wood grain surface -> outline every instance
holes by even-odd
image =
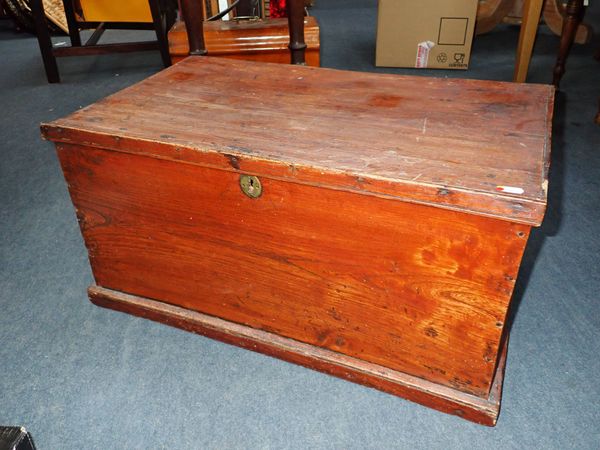
[[[205,44],[209,55],[285,64],[290,64],[290,51],[288,47],[290,40],[287,19],[275,19],[251,21],[216,21],[204,22],[204,34]],[[305,18],[305,40],[307,45],[306,54],[306,61],[308,65],[318,67],[320,63],[320,31],[316,18],[310,16]],[[189,47],[185,25],[184,21],[177,21],[171,29],[168,36],[170,53],[174,64],[189,56]]]
[[[208,57],[190,58],[142,82],[42,128],[47,138],[63,142],[73,142],[222,168],[240,167],[256,174],[394,198],[539,226],[545,212],[553,95],[552,86],[360,73],[307,67],[296,67]]]
[[[262,177],[263,194],[254,200],[241,193],[237,171],[227,171],[102,149],[59,144],[59,155],[88,249],[96,282],[99,286],[162,301],[335,351],[485,398],[490,394],[507,310],[530,226],[431,207]]]
[[[350,381],[387,392],[427,406],[483,425],[494,426],[499,413],[508,342],[504,340],[489,398],[484,399],[442,386],[399,372],[338,353],[302,343],[273,334],[167,304],[91,285],[88,291],[90,299],[94,304],[152,320],[199,334],[247,349],[269,355]]]

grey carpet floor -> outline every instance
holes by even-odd
[[[337,449],[394,448],[484,449],[491,448],[600,449],[600,256],[600,127],[591,123],[600,91],[600,64],[591,57],[600,42],[574,47],[557,104],[554,131],[549,206],[544,225],[533,233],[515,296],[516,305],[507,365],[502,412],[497,427],[491,429],[448,416],[386,394],[172,328],[93,306],[85,297],[92,277],[74,214],[52,145],[40,139],[39,123],[62,116],[161,70],[160,57],[154,53],[61,59],[62,85],[46,85],[37,43],[31,36],[14,33],[9,23],[0,22],[0,424],[27,425],[40,449],[333,448]],[[322,66],[373,72],[376,1],[317,0],[314,12],[322,26]],[[384,70],[430,76],[511,80],[518,29],[504,26],[475,40],[470,70],[463,71]],[[529,81],[549,83],[559,38],[542,28],[536,45]],[[600,5],[594,1],[587,18],[600,31]]]

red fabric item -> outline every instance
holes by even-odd
[[[270,17],[272,18],[287,17],[286,4],[286,0],[271,0],[269,5],[270,13]]]

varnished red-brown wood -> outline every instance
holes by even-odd
[[[535,225],[541,222],[545,209],[550,146],[550,134],[554,89],[549,86],[360,73],[206,57],[190,58],[134,86],[43,128],[47,137],[56,141],[73,142],[228,168],[233,157],[242,170],[291,180],[395,198]],[[510,194],[497,191],[499,186],[523,189],[523,194]]]
[[[96,283],[103,287],[160,300],[335,351],[487,398],[493,378],[505,317],[530,226],[429,207],[261,177],[263,195],[253,200],[241,193],[237,170],[226,171],[92,148],[60,144],[59,155],[88,248]]]
[[[273,334],[167,304],[91,285],[88,291],[90,300],[96,305],[109,308],[163,323],[244,348],[272,356],[360,384],[378,389],[453,415],[484,425],[491,426],[495,425],[499,412],[508,341],[504,340],[497,367],[493,386],[488,399],[483,399],[448,388],[380,366],[334,352],[305,344]]]
[[[382,389],[475,421],[492,424],[497,414],[508,308],[531,225],[540,224],[546,205],[553,87],[466,80],[450,80],[370,74],[204,57],[184,59],[181,63],[96,104],[42,127],[45,137],[55,141],[98,286],[89,292],[96,303],[149,317],[245,346]],[[258,175],[264,191],[258,199],[248,198],[239,188],[241,174]]]
[[[290,64],[290,51],[288,47],[290,40],[287,19],[270,19],[268,20],[246,21],[213,21],[204,23],[204,39],[208,54],[212,56],[219,56],[238,59],[286,64]],[[305,18],[304,30],[307,47],[305,54],[307,65],[316,67],[320,66],[320,46],[319,27],[315,18],[311,16]],[[185,25],[184,21],[178,21],[171,29],[169,33],[169,48],[173,62],[178,62],[187,57],[189,53],[189,47]]]

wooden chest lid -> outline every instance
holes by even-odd
[[[191,57],[135,85],[66,117],[42,126],[44,136],[50,140],[98,147],[313,185],[397,199],[534,225],[540,225],[545,210],[554,90],[552,86],[365,73],[204,57]]]

